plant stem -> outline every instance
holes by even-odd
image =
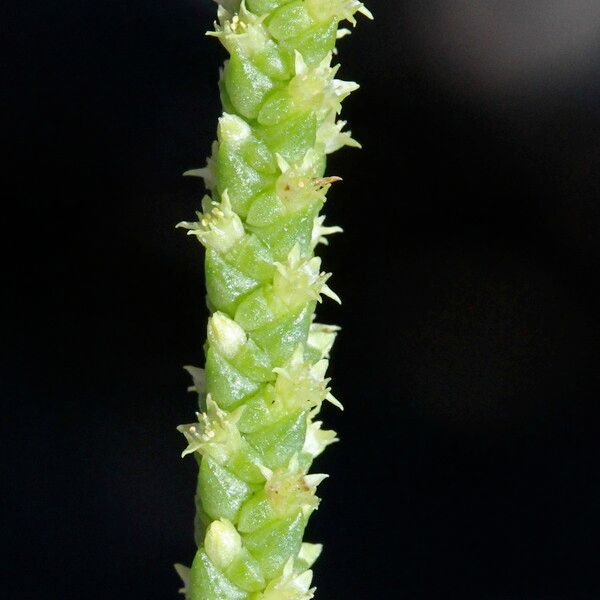
[[[340,301],[327,284],[330,275],[321,271],[321,260],[313,255],[316,246],[341,228],[325,226],[320,212],[330,186],[341,179],[324,175],[327,155],[346,145],[358,147],[342,121],[336,121],[343,100],[359,86],[334,78],[339,67],[331,65],[336,40],[350,32],[339,27],[341,20],[355,24],[355,12],[371,16],[359,0],[220,0],[215,30],[208,34],[219,38],[231,56],[222,70],[220,89],[224,112],[218,124],[218,138],[205,168],[186,173],[202,177],[210,194],[204,197],[197,221],[178,224],[205,245],[207,300],[210,311],[205,370],[189,368],[199,400],[198,422],[178,427],[189,443],[183,454],[194,454],[199,465],[196,530],[197,552],[190,570],[178,565],[188,600],[306,600],[313,597],[311,566],[321,552],[321,545],[302,543],[307,520],[319,504],[315,488],[327,475],[307,473],[315,457],[337,439],[334,431],[322,430],[317,417],[324,400],[341,407],[330,391],[326,368],[338,327],[314,323],[314,310],[324,296]]]

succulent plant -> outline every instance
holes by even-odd
[[[178,427],[189,443],[183,454],[194,454],[199,466],[195,535],[198,548],[190,570],[177,564],[188,600],[305,600],[313,597],[311,566],[321,552],[321,545],[302,542],[307,520],[320,503],[315,490],[326,475],[308,473],[313,461],[337,437],[316,419],[324,401],[342,407],[331,392],[326,374],[329,353],[339,328],[314,322],[315,306],[325,297],[340,301],[328,285],[330,274],[321,271],[321,259],[314,256],[315,247],[341,228],[325,226],[321,212],[328,190],[340,177],[325,176],[326,156],[344,146],[360,147],[338,118],[343,100],[359,86],[335,78],[339,67],[332,64],[337,40],[351,32],[339,24],[346,21],[355,26],[355,13],[372,16],[359,0],[219,0],[218,17],[211,35],[219,39],[230,55],[221,72],[220,89],[224,112],[218,123],[218,137],[205,167],[185,174],[202,177],[208,191],[196,221],[179,223],[205,247],[207,300],[211,315],[208,322],[205,369],[188,367],[200,402],[196,422]]]

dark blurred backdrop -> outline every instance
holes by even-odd
[[[326,409],[325,418],[343,439],[319,460],[319,469],[333,475],[320,489],[324,500],[311,525],[309,538],[327,544],[315,574],[320,599],[590,600],[600,598],[600,492],[598,439],[600,248],[600,3],[596,0],[450,1],[370,0],[376,23],[363,22],[341,46],[342,78],[358,80],[363,88],[346,103],[344,114],[365,150],[343,150],[331,160],[330,172],[345,177],[327,203],[328,220],[346,229],[323,254],[344,305],[323,305],[320,319],[343,325],[331,366],[335,393],[346,405],[345,414]],[[2,6],[0,27],[11,48],[2,58],[2,128],[4,135],[4,315],[1,376],[2,389],[4,598],[24,600],[176,599],[179,584],[170,564],[191,561],[195,463],[178,458],[185,442],[174,426],[189,421],[195,406],[181,364],[201,364],[205,317],[201,247],[172,226],[199,207],[201,183],[180,177],[184,170],[204,165],[219,114],[217,71],[225,52],[203,34],[214,18],[210,0],[23,0]]]

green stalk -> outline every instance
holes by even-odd
[[[321,421],[315,420],[325,400],[342,407],[331,393],[325,370],[338,327],[314,323],[315,306],[325,296],[340,301],[327,284],[330,274],[321,272],[321,260],[313,255],[316,246],[341,228],[324,226],[324,217],[319,214],[330,186],[340,178],[324,176],[327,155],[346,145],[360,147],[337,119],[343,101],[358,85],[335,79],[338,67],[331,64],[336,40],[349,33],[339,22],[355,23],[355,13],[372,16],[359,0],[219,0],[218,19],[210,35],[218,38],[231,55],[221,73],[220,88],[224,112],[218,123],[218,138],[205,168],[186,173],[202,177],[210,194],[204,197],[197,221],[180,223],[205,246],[209,317],[205,370],[189,368],[199,400],[198,422],[178,427],[189,443],[183,454],[194,454],[199,465],[196,530],[197,551],[191,569],[177,565],[188,600],[306,600],[313,597],[311,566],[321,552],[321,545],[302,542],[309,515],[319,506],[315,488],[327,475],[307,473],[315,457],[337,439],[334,431],[321,430]]]

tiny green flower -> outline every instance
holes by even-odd
[[[281,367],[277,367],[273,370],[277,375],[275,386],[275,402],[282,406],[282,410],[293,411],[299,409],[320,409],[323,401],[327,400],[343,410],[341,403],[332,395],[328,386],[330,379],[325,377],[329,361],[323,358],[314,364],[304,359],[305,353],[303,346],[298,346],[287,363]]]
[[[326,285],[326,281],[331,277],[330,273],[320,272],[321,260],[318,256],[306,259],[302,259],[300,246],[296,244],[290,252],[285,263],[275,263],[276,269],[273,280],[273,290],[274,300],[282,304],[287,308],[299,306],[311,300],[321,302],[321,295],[327,296],[339,303],[342,303],[338,296]]]
[[[203,201],[204,213],[197,212],[199,222],[181,222],[176,226],[188,229],[188,235],[195,235],[203,245],[222,253],[226,252],[244,237],[245,231],[240,217],[233,210],[226,190],[220,203],[212,201],[208,195]]]
[[[293,565],[293,559],[290,558],[284,567],[282,574],[277,578],[270,582],[264,592],[259,595],[256,600],[311,600],[314,596],[315,587],[309,590],[313,574],[310,570],[299,573],[295,573]]]
[[[306,438],[301,452],[308,454],[313,459],[320,455],[327,446],[339,440],[336,436],[336,432],[331,430],[321,430],[322,421],[312,421],[308,424]]]
[[[212,399],[210,395],[206,399],[207,407],[207,413],[197,413],[198,423],[178,426],[178,430],[183,433],[188,442],[187,448],[183,451],[182,456],[198,452],[203,455],[209,456],[220,464],[224,464],[241,449],[241,437],[236,425],[241,415],[243,407],[231,413],[222,410]]]

